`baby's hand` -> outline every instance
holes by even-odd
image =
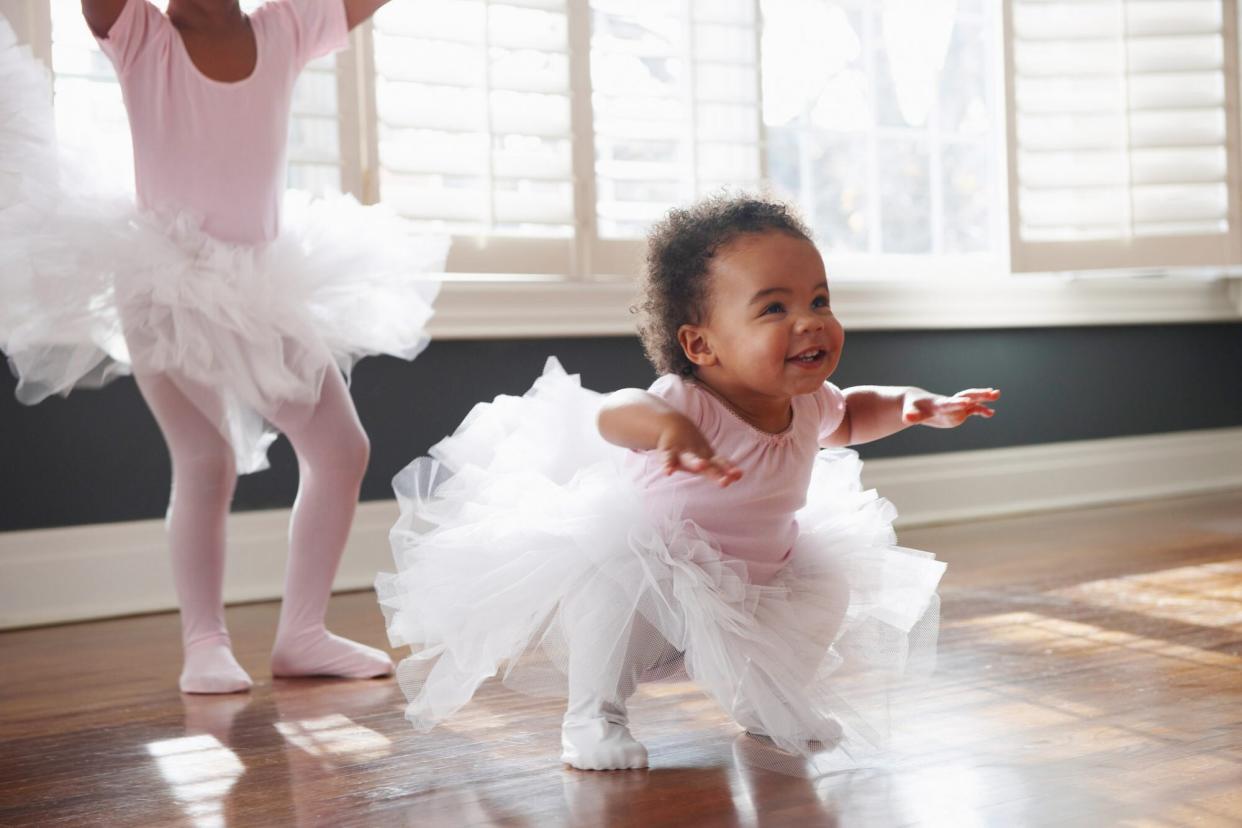
[[[995,401],[1001,395],[998,389],[969,389],[948,397],[915,389],[907,393],[903,402],[903,422],[939,428],[951,428],[959,426],[970,416],[992,417],[996,413],[985,404]]]
[[[668,416],[657,445],[657,450],[663,454],[665,475],[671,475],[678,470],[704,476],[717,481],[721,487],[725,487],[741,478],[743,472],[726,459],[716,455],[712,447],[693,422],[681,414],[673,413]]]

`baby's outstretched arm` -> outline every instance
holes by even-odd
[[[601,436],[609,442],[622,447],[643,451],[658,450],[664,455],[666,474],[682,471],[703,475],[716,480],[723,488],[739,479],[743,473],[727,459],[716,455],[711,445],[692,421],[659,397],[639,389],[621,389],[608,397],[598,415],[598,426]]]
[[[841,446],[869,442],[895,433],[913,425],[923,425],[940,428],[952,428],[960,425],[970,416],[992,417],[995,412],[987,405],[1000,397],[998,389],[970,389],[946,396],[911,387],[857,386],[845,390],[846,413],[840,427],[824,442],[824,446]]]

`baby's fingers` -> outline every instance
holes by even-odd
[[[685,470],[717,480],[723,486],[729,485],[741,476],[741,472],[727,459],[715,456],[707,458],[688,452],[683,452],[680,457],[682,466]]]
[[[990,388],[983,389],[969,389],[961,391],[954,395],[955,398],[968,400],[974,402],[993,401],[999,398],[1001,394],[1000,389]]]
[[[701,472],[710,468],[711,461],[690,451],[682,451],[677,456],[679,468],[692,472]]]
[[[673,449],[666,451],[664,470],[666,475],[670,475],[677,471],[685,471],[693,473],[697,473],[703,470],[709,464],[708,460],[692,452]]]
[[[666,452],[664,470],[666,475],[670,475],[677,471],[697,471],[703,460],[692,453],[671,449]]]
[[[722,488],[727,486],[738,480],[742,477],[742,471],[726,458],[714,457],[711,462],[715,477]]]
[[[965,405],[942,409],[941,414],[952,424],[959,425],[972,416],[978,416],[990,419],[996,413],[991,408],[979,403],[969,403]]]
[[[705,458],[692,452],[684,451],[680,452],[670,452],[670,458],[665,467],[666,474],[671,474],[676,471],[684,471],[705,476],[715,480],[722,486],[727,486],[741,478],[742,472],[727,459],[718,457]]]

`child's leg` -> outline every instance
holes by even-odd
[[[185,664],[180,679],[181,691],[195,693],[229,693],[247,690],[253,683],[234,658],[224,619],[222,596],[226,522],[236,480],[233,450],[216,427],[171,379],[163,375],[138,377],[138,385],[164,436],[171,457],[173,482],[167,519],[173,576],[180,606]]]
[[[290,439],[299,459],[300,481],[290,528],[290,549],[284,598],[272,658],[273,675],[282,676],[326,675],[357,678],[391,675],[394,665],[384,652],[330,634],[325,628],[324,619],[331,588],[356,509],[360,486],[369,456],[369,444],[340,373],[330,369],[325,378],[320,397],[312,409],[291,407],[278,412],[271,420]]]
[[[582,770],[607,770],[647,767],[647,750],[629,733],[627,703],[644,671],[668,655],[671,647],[640,614],[635,614],[628,603],[597,590],[585,589],[566,602],[563,612],[569,649],[568,682],[569,700],[562,727],[562,761]]]
[[[809,635],[819,645],[815,648],[820,658],[808,658],[806,666],[814,671],[840,632],[850,602],[850,591],[847,574],[835,560],[821,560],[790,577],[788,603],[796,612],[796,616],[782,615],[780,621],[773,620],[771,608],[761,603],[757,612],[757,621],[775,629],[794,624],[800,635]],[[751,662],[742,676],[731,712],[735,721],[753,735],[768,736],[768,727],[761,722],[757,700],[772,700],[781,697]],[[796,717],[779,706],[767,708],[767,714],[779,733],[797,731]],[[830,742],[840,738],[843,731],[841,724],[834,716],[829,715],[817,723],[816,731],[821,741]],[[814,680],[814,675],[807,675],[807,681]]]

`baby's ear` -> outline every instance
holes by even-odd
[[[717,359],[703,330],[698,326],[686,324],[680,327],[677,334],[678,341],[682,348],[687,358],[693,364],[701,367],[717,364]]]

